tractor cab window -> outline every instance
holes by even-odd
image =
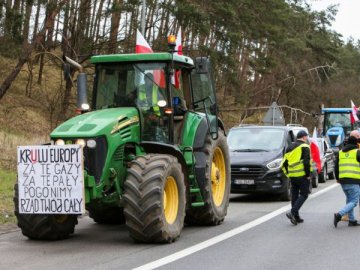
[[[94,100],[94,109],[102,109],[120,107],[137,107],[139,110],[142,129],[142,139],[151,141],[168,142],[168,129],[163,120],[163,111],[159,104],[166,104],[167,100],[165,71],[166,63],[122,63],[120,64],[102,64],[97,66],[96,73],[96,80]]]
[[[325,115],[325,121],[324,119],[325,124],[324,129],[325,127],[325,132],[329,129],[333,127],[342,127],[344,130],[345,134],[349,134],[351,131],[352,130],[350,117],[350,113],[330,113]]]
[[[196,59],[196,69],[193,70],[191,76],[192,81],[193,97],[193,102],[194,110],[196,111],[205,113],[207,116],[209,127],[209,131],[212,135],[214,139],[217,138],[217,131],[218,127],[217,118],[217,114],[216,99],[214,85],[214,81],[211,72],[209,59],[202,57]]]

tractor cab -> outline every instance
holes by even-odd
[[[337,149],[342,147],[346,139],[349,135],[352,130],[359,128],[359,122],[352,123],[351,119],[351,115],[352,109],[350,108],[322,108],[322,114],[324,115],[323,128],[323,136],[325,137],[332,148]]]
[[[91,62],[96,65],[92,106],[93,110],[100,110],[112,108],[135,107],[138,111],[141,128],[141,141],[154,141],[169,144],[179,143],[182,124],[188,110],[206,113],[208,129],[216,138],[217,130],[217,123],[216,119],[217,113],[215,102],[215,93],[209,68],[210,64],[208,58],[197,58],[195,63],[189,57],[168,53],[145,54],[105,55],[92,57]]]

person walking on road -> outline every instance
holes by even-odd
[[[305,221],[300,217],[299,212],[300,209],[308,197],[311,180],[310,175],[311,175],[310,148],[308,144],[308,134],[302,130],[297,133],[297,141],[290,145],[287,149],[282,162],[282,167],[285,174],[290,178],[291,184],[291,205],[292,207],[290,212],[286,213],[286,215],[290,220],[292,224],[296,225]]]
[[[357,143],[360,138],[360,133],[356,130],[351,132],[346,145],[340,150],[336,159],[336,165],[335,170],[336,178],[341,185],[343,191],[346,197],[346,205],[338,212],[334,214],[334,225],[336,229],[337,225],[341,220],[344,215],[348,215],[348,226],[357,226],[359,225],[354,215],[354,209],[357,205],[359,201],[360,189],[360,152]]]

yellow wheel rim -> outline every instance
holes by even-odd
[[[173,176],[168,176],[165,184],[163,198],[163,205],[165,218],[168,224],[173,224],[175,221],[177,216],[179,204],[179,201],[178,188],[175,180]]]
[[[226,183],[226,168],[224,156],[222,151],[220,147],[216,147],[214,152],[211,169],[211,186],[213,198],[213,200],[216,206],[220,206],[222,203],[224,198]]]

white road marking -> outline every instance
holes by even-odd
[[[237,235],[248,230],[269,220],[291,209],[291,203],[270,213],[256,219],[246,224],[240,226],[222,234],[190,247],[177,252],[155,261],[146,264],[133,269],[134,270],[149,270],[157,268],[165,265],[185,257],[211,246]],[[309,196],[308,200],[315,198],[332,189],[338,186],[340,184],[335,183]]]

